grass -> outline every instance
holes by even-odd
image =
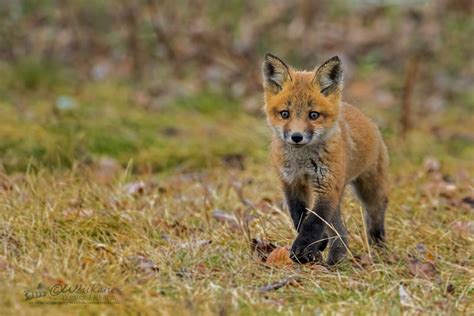
[[[472,233],[459,228],[459,223],[472,222],[472,212],[465,206],[451,206],[452,201],[459,200],[473,188],[470,180],[456,180],[460,190],[449,201],[437,196],[426,197],[420,193],[420,186],[431,181],[425,173],[394,174],[399,186],[392,192],[390,209],[387,220],[390,252],[382,253],[372,250],[373,261],[367,258],[368,253],[358,204],[348,195],[345,205],[345,220],[351,233],[350,248],[357,261],[348,260],[335,268],[324,269],[319,266],[293,266],[286,268],[267,267],[251,253],[249,236],[269,241],[281,246],[290,245],[294,234],[282,203],[276,180],[268,166],[252,165],[243,171],[222,169],[162,177],[139,177],[145,184],[143,190],[127,192],[123,185],[132,180],[125,172],[109,185],[98,185],[92,175],[79,169],[52,173],[44,171],[9,178],[12,188],[0,192],[3,255],[1,261],[3,282],[1,287],[4,310],[37,312],[41,310],[60,314],[75,309],[89,312],[124,313],[146,312],[159,307],[162,314],[172,314],[177,308],[185,314],[226,312],[234,314],[288,312],[336,311],[359,314],[371,313],[397,314],[404,310],[414,313],[418,310],[430,313],[468,313],[472,295]],[[86,305],[82,306],[30,305],[22,295],[26,289],[34,290],[39,283],[98,284],[118,288],[116,305]],[[253,216],[248,228],[221,224],[210,215],[214,209],[222,209],[242,220],[247,214]],[[410,269],[410,260],[413,256],[434,264],[436,269],[427,276],[414,276]],[[300,284],[261,294],[258,288],[289,276],[299,276]],[[397,293],[401,282],[414,299],[414,308],[402,307]],[[244,197],[257,206],[252,210],[242,203],[235,190],[236,183],[243,186]]]
[[[246,152],[253,158],[261,159],[265,144],[263,136],[267,131],[265,126],[252,116],[245,116],[238,112],[236,102],[222,96],[205,93],[195,98],[182,98],[169,105],[165,105],[165,111],[149,110],[129,106],[134,102],[132,92],[123,84],[104,83],[87,85],[76,91],[61,90],[61,94],[41,91],[29,93],[27,98],[15,96],[16,102],[0,101],[0,137],[2,141],[0,147],[5,153],[1,159],[6,171],[24,170],[30,165],[40,164],[70,167],[75,161],[88,162],[103,156],[113,156],[120,164],[125,165],[132,159],[136,161],[136,166],[145,166],[154,171],[161,171],[172,167],[193,168],[211,166],[228,154],[239,154]],[[65,108],[60,105],[65,98],[71,105]],[[249,128],[254,129],[254,134],[246,133]]]
[[[352,256],[336,267],[290,265],[284,268],[269,267],[251,251],[251,239],[255,238],[281,246],[289,246],[295,236],[275,175],[269,162],[267,148],[269,133],[264,118],[242,113],[234,100],[208,93],[192,98],[184,98],[155,110],[132,106],[133,94],[126,86],[115,83],[95,83],[76,89],[61,89],[61,94],[73,99],[73,107],[65,109],[57,108],[58,93],[40,88],[23,97],[0,92],[6,96],[0,107],[0,133],[3,170],[0,174],[0,279],[1,311],[8,314],[64,314],[72,312],[102,314],[196,314],[341,314],[469,314],[474,311],[472,306],[474,262],[473,258],[472,209],[463,199],[473,195],[472,144],[460,137],[453,146],[451,137],[467,130],[469,118],[461,110],[436,120],[446,138],[430,136],[423,124],[404,141],[398,140],[394,124],[383,127],[392,158],[390,204],[387,216],[388,252],[367,248],[359,204],[347,191],[343,212],[350,235],[349,244]],[[47,301],[52,297],[25,300],[25,291],[42,290],[55,284],[84,285],[98,284],[115,289],[112,294],[116,304],[44,305],[31,303]],[[260,291],[263,286],[283,280],[291,276],[299,279],[275,291]],[[430,155],[441,163],[441,169],[429,172],[423,162]],[[238,220],[223,220],[212,215],[218,209]],[[410,295],[410,305],[400,299],[400,283]]]

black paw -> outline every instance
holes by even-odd
[[[385,232],[383,228],[371,228],[369,231],[370,241],[372,245],[378,247],[383,248],[385,243]]]
[[[328,265],[334,265],[342,261],[345,256],[347,251],[345,247],[331,247],[331,248],[329,251],[327,262]]]
[[[290,257],[294,262],[298,263],[303,264],[311,262],[318,262],[322,261],[321,251],[325,248],[327,244],[327,240],[319,241],[313,241],[306,239],[300,238],[296,238],[292,246],[290,253]]]

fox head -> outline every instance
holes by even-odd
[[[275,56],[267,53],[263,65],[263,79],[265,102],[265,110],[268,121],[276,136],[282,139],[285,143],[298,147],[314,143],[324,139],[335,125],[338,116],[341,99],[343,76],[341,60],[336,56],[328,60],[313,71],[298,71],[286,65],[282,60]]]

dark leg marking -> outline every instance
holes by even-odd
[[[306,188],[303,186],[292,187],[285,185],[284,191],[289,210],[295,229],[299,231],[306,215],[306,206],[307,208],[306,199]]]
[[[326,231],[327,226],[324,222],[330,217],[332,210],[331,204],[329,200],[323,198],[318,200],[315,207],[311,213],[309,211],[301,226],[301,228],[297,237],[293,243],[290,254],[290,258],[294,261],[300,263],[305,263],[314,261],[318,261],[322,258],[320,252],[326,247],[328,243]],[[313,212],[317,214],[316,216]]]
[[[332,224],[336,231],[330,228],[328,230],[328,234],[332,237],[327,262],[329,265],[333,265],[339,262],[344,258],[347,251],[348,241],[348,237],[347,239],[348,234],[346,229],[343,223],[341,215],[339,208],[333,219]]]

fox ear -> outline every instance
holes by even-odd
[[[338,56],[334,56],[321,65],[316,71],[315,76],[313,82],[319,86],[321,92],[326,96],[338,90],[341,91],[343,83],[343,73],[342,64]]]
[[[270,54],[266,54],[265,57],[262,68],[264,84],[264,89],[270,89],[272,92],[277,93],[281,90],[283,86],[286,81],[291,79],[289,68],[282,60],[275,56]]]

